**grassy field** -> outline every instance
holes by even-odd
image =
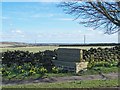
[[[117,79],[114,79],[110,80],[93,80],[79,81],[65,82],[50,83],[40,83],[28,84],[14,85],[6,85],[4,86],[3,84],[2,88],[96,88],[103,87],[101,88],[106,87],[117,87],[118,85],[118,80]]]
[[[59,48],[56,46],[35,46],[33,47],[16,47],[14,48],[12,47],[0,48],[1,53],[2,52],[4,52],[8,50],[12,51],[17,50],[26,51],[35,52],[49,50],[53,50]]]
[[[66,47],[60,46],[61,47],[57,46],[34,46],[32,47],[14,47],[16,48],[10,47],[0,48],[0,52],[4,52],[8,50],[12,51],[17,50],[27,51],[34,52],[43,51],[48,50],[52,50],[60,48],[72,48],[83,49],[96,48],[100,47],[103,48],[107,48],[105,47],[110,48],[113,46],[66,46],[68,47],[64,46]]]

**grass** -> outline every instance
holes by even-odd
[[[9,80],[7,81],[12,80],[22,80],[22,79],[26,80],[39,78],[41,76],[38,74],[33,75],[29,76],[26,76],[26,78],[23,74],[19,74],[19,76],[18,74],[15,78],[14,75],[9,75],[9,77],[7,76],[2,77],[4,81],[5,80]],[[12,77],[13,77],[13,78],[12,79]]]
[[[76,74],[74,73],[47,73],[42,77],[45,78],[55,77],[59,77],[72,76]],[[40,76],[40,74],[36,74],[29,76],[24,77],[23,74],[20,74],[15,77],[10,79],[11,80],[20,80],[24,78],[24,80],[35,79],[39,78]],[[8,76],[1,77],[4,79],[2,80],[9,80],[9,78],[10,77],[13,77],[15,75],[9,75],[9,76],[8,78]]]
[[[59,48],[56,46],[35,46],[31,47],[19,47],[11,48],[13,47],[0,48],[0,51],[4,52],[8,50],[12,51],[17,50],[26,51],[35,52],[49,50],[53,50]]]
[[[75,76],[76,74],[72,72],[70,73],[47,73],[45,77],[49,77],[47,78],[54,77],[60,77],[71,76]]]
[[[93,75],[99,74],[99,72],[93,69],[88,70],[83,72],[81,72],[77,74],[73,72],[65,73],[46,73],[43,77],[49,78],[52,77],[59,77],[72,76],[80,76]],[[104,67],[97,67],[98,70],[99,68],[101,72],[105,74],[110,73],[118,73],[118,67],[110,67],[112,68]],[[15,77],[10,79],[13,80],[18,80],[22,79],[24,77],[24,79],[24,80],[35,79],[40,77],[40,75],[39,74],[35,74],[31,76],[26,76],[25,78],[23,75],[24,74],[20,74]],[[9,78],[10,77],[13,77],[15,75],[11,74],[13,75],[9,75],[9,77],[8,76],[4,76],[3,79],[5,80],[9,80]]]
[[[78,75],[90,75],[99,74],[98,69],[99,69],[99,71],[105,74],[112,73],[118,73],[118,67],[97,67],[94,69],[89,69],[89,70],[78,73]],[[95,70],[96,68],[97,70]]]
[[[93,69],[89,69],[89,70],[77,73],[72,72],[66,73],[55,73],[57,74],[53,73],[48,73],[47,72],[46,77],[58,77],[71,76],[79,76],[90,75],[94,75],[99,74],[99,72]],[[118,73],[118,67],[96,67],[96,69],[99,69],[102,73],[106,74],[113,73]]]
[[[118,85],[118,79],[109,79],[105,80],[91,80],[75,81],[64,82],[48,83],[35,83],[27,84],[11,85],[4,85],[1,87],[6,88],[99,88],[103,87],[101,88],[106,87],[117,87]],[[83,75],[81,76],[92,75],[97,74],[99,73],[92,69],[90,70],[88,70],[82,73],[77,74],[70,72],[72,73],[55,73],[57,74],[53,73],[46,73],[44,77],[50,78],[51,77],[58,77],[73,76],[77,76],[81,75],[79,76]],[[103,67],[97,67],[97,69],[99,69],[104,73],[110,73],[115,72],[113,73],[118,73],[118,67],[113,67],[109,68]],[[25,77],[24,80],[26,80],[35,79],[39,77],[39,75],[37,74],[27,77]],[[17,80],[18,78],[18,81],[21,77],[21,75],[20,75],[15,78],[13,78],[13,80]]]
[[[12,51],[17,50],[26,51],[35,52],[48,50],[52,50],[60,48],[72,48],[83,49],[96,48],[100,47],[104,48],[108,47],[106,48],[110,48],[113,46],[66,46],[68,47],[64,46],[66,47],[62,46],[64,47],[60,46],[61,47],[57,46],[35,46],[31,47],[17,47],[13,48],[15,47],[10,47],[0,48],[0,52],[4,52],[8,50]]]
[[[93,80],[79,81],[65,82],[61,82],[57,83],[59,82],[55,83],[42,83],[28,84],[14,85],[3,85],[2,88],[96,88],[103,87],[101,88],[106,87],[117,87],[118,85],[118,80],[117,79],[113,79],[111,80]]]

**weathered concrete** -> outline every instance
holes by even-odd
[[[76,73],[77,73],[85,68],[87,68],[88,62],[79,62],[81,63],[76,63]]]
[[[59,61],[72,62],[78,62],[82,61],[82,57],[83,59],[82,55],[83,56],[82,54],[82,50],[80,49],[73,49],[63,48],[59,48],[57,52],[57,60]]]
[[[81,70],[85,68],[87,68],[87,66],[88,62],[83,62],[83,51],[80,49],[73,49],[69,48],[71,49],[67,48],[59,48],[57,51],[57,60],[53,60],[54,64],[58,67],[63,68],[66,70],[71,71],[73,71],[77,73]]]

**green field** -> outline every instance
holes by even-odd
[[[99,88],[103,87],[101,88],[106,87],[118,87],[118,80],[117,79],[114,79],[110,80],[93,80],[79,81],[65,82],[50,83],[40,83],[28,84],[14,85],[8,85],[4,86],[4,85],[1,87],[6,88],[97,88],[101,87]]]
[[[8,50],[12,51],[17,50],[26,51],[35,52],[49,50],[53,50],[59,48],[56,46],[34,46],[32,47],[16,47],[14,48],[12,47],[0,48],[1,53],[2,52],[4,52]]]
[[[0,52],[4,52],[8,50],[12,51],[17,50],[27,51],[34,52],[43,51],[48,50],[52,50],[60,48],[72,48],[83,49],[96,48],[100,47],[103,48],[107,48],[105,47],[110,48],[113,46],[64,46],[66,47],[60,46],[61,47],[57,46],[34,46],[32,47],[17,47],[13,48],[15,47],[10,47],[0,48]]]

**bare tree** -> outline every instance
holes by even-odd
[[[118,1],[108,2],[102,2],[102,0],[97,0],[93,2],[81,2],[81,0],[75,0],[77,1],[65,2],[61,2],[59,6],[62,7],[65,12],[65,13],[70,14],[75,16],[75,20],[79,20],[79,23],[81,23],[88,27],[94,27],[94,29],[100,28],[104,28],[105,32],[105,33],[110,34],[116,33],[116,32],[120,31],[120,1],[116,2]]]

